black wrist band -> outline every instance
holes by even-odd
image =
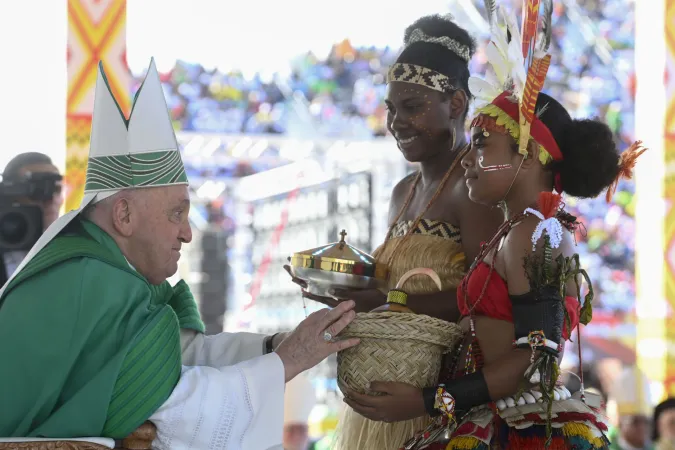
[[[485,378],[481,370],[455,380],[451,383],[446,385],[446,390],[452,395],[455,400],[455,408],[458,413],[467,413],[471,408],[492,402]]]
[[[461,416],[472,408],[481,405],[490,403],[492,400],[489,393],[488,387],[481,369],[477,372],[461,377],[443,385],[444,389],[454,398],[456,413]],[[422,389],[423,398],[426,411],[432,417],[437,417],[442,412],[435,408],[435,403],[438,387],[430,387]]]
[[[461,377],[441,386],[452,396],[455,402],[455,412],[461,416],[472,408],[481,405],[490,403],[492,400],[489,393],[488,387],[483,374],[481,370]],[[442,412],[435,408],[435,403],[438,387],[430,387],[422,389],[423,398],[426,411],[432,417],[437,417]]]
[[[274,352],[273,339],[280,333],[275,333],[274,335],[268,336],[265,338],[264,343],[264,354],[268,354]]]
[[[423,398],[426,411],[429,416],[434,417],[440,415],[440,411],[435,408],[435,400],[437,389],[437,387],[428,387],[422,389]]]

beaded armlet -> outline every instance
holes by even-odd
[[[556,237],[562,234],[562,228],[572,231],[576,231],[576,217],[558,209],[562,200],[559,195],[545,192],[540,194],[539,206],[546,212],[536,214],[545,217],[536,229],[532,237],[534,252],[538,241],[543,237],[544,243],[543,256],[533,255],[526,255],[524,262],[527,276],[532,289],[537,291],[547,288],[555,288],[560,292],[561,301],[565,298],[566,286],[569,281],[574,281],[576,288],[577,297],[581,306],[580,313],[580,323],[587,325],[592,319],[592,301],[594,297],[594,293],[590,278],[585,270],[581,268],[579,255],[575,254],[570,257],[558,256],[555,260],[556,271],[553,270],[554,262],[552,255],[554,248],[558,248],[562,241]],[[581,276],[588,286],[588,291],[582,300],[579,276]],[[569,330],[571,331],[570,318],[565,308],[565,320]],[[547,221],[556,221],[560,226],[548,225]],[[549,234],[550,229],[555,230],[553,239]],[[527,212],[533,211],[528,208]]]
[[[524,263],[531,290],[530,301],[532,314],[539,314],[542,326],[534,325],[528,330],[521,330],[521,336],[517,335],[514,345],[520,348],[530,348],[532,352],[531,364],[525,373],[525,382],[538,384],[543,400],[548,405],[547,437],[550,437],[551,429],[550,421],[555,387],[560,371],[558,364],[558,355],[564,343],[562,336],[562,320],[566,322],[567,328],[571,333],[572,325],[565,303],[567,284],[572,280],[575,284],[578,301],[581,305],[579,323],[586,325],[592,320],[592,311],[593,289],[587,273],[580,266],[578,253],[568,257],[561,255],[553,259],[553,249],[559,247],[562,241],[563,228],[574,230],[575,218],[560,210],[561,198],[557,194],[542,193],[538,202],[539,212],[529,209],[525,211],[542,219],[532,235],[533,251],[540,240],[543,240],[543,253],[526,255]],[[588,284],[588,292],[582,300],[580,277]],[[516,325],[515,309],[517,304],[514,300],[514,325]],[[551,321],[559,323],[551,325]]]

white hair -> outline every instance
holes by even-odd
[[[96,219],[96,211],[108,211],[112,206],[120,197],[133,198],[137,198],[142,189],[134,188],[129,189],[123,189],[97,202],[91,203],[85,207],[81,214],[83,218],[99,223]]]

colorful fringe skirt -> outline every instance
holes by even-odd
[[[428,450],[492,450],[496,449],[509,450],[592,450],[609,448],[609,441],[605,435],[608,429],[605,419],[598,410],[573,397],[566,400],[554,401],[551,418],[551,431],[550,440],[547,446],[547,418],[546,405],[542,403],[527,404],[498,410],[494,404],[481,406],[473,409],[455,426],[451,428],[449,441],[433,443],[424,448]]]

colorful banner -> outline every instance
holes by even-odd
[[[97,69],[98,61],[103,61],[110,86],[124,113],[128,116],[130,105],[131,76],[126,61],[126,0],[68,0],[68,78],[66,140],[66,212],[79,207],[83,192],[85,179]]]
[[[668,305],[668,319],[666,319],[665,333],[666,349],[665,360],[666,373],[663,381],[666,394],[675,395],[675,318],[672,313],[675,309],[675,207],[675,172],[672,168],[675,161],[675,24],[675,0],[666,0],[665,5],[666,12],[665,16],[664,29],[666,45],[666,65],[665,84],[667,103],[666,101],[664,144],[664,157],[666,170],[664,184],[664,195],[666,207],[666,213],[664,225],[665,263],[664,273],[665,283],[665,295]]]

